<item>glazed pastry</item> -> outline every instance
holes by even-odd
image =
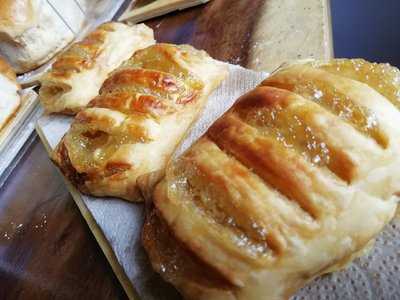
[[[77,115],[71,127],[54,152],[53,159],[64,174],[83,193],[99,196],[113,196],[132,201],[140,201],[137,181],[143,175],[163,169],[174,151],[202,110],[211,92],[218,87],[228,73],[225,65],[210,58],[207,53],[186,45],[177,46],[168,44],[157,44],[137,52],[105,81],[100,91],[100,95],[91,101],[87,108]]]
[[[17,73],[23,73],[34,69],[45,63],[66,46],[73,40],[75,36],[81,29],[86,16],[80,5],[74,0],[54,0],[50,1],[38,0],[0,0],[0,55],[6,58]]]
[[[20,97],[18,93],[20,87],[16,80],[16,74],[8,64],[4,60],[0,58],[0,132],[14,115],[18,109],[21,103]]]
[[[374,64],[361,60],[335,60],[328,62],[304,62],[287,66],[275,73],[254,90],[243,96],[185,153],[167,166],[164,179],[157,185],[142,235],[144,244],[154,269],[177,288],[186,299],[229,299],[244,300],[287,299],[317,276],[343,268],[364,250],[395,214],[400,188],[400,150],[399,71],[387,65]]]
[[[75,114],[84,108],[93,98],[97,96],[100,88],[109,73],[121,65],[121,63],[130,58],[136,50],[145,48],[155,43],[152,30],[144,24],[130,26],[120,23],[106,23],[99,27],[82,41],[75,44],[64,53],[59,56],[47,74],[45,74],[41,80],[40,99],[47,113],[54,113]]]

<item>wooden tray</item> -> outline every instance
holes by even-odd
[[[0,188],[5,181],[9,172],[6,171],[18,153],[34,130],[34,125],[39,117],[42,113],[42,109],[38,105],[38,95],[31,89],[21,90],[21,105],[16,113],[15,117],[8,122],[6,126],[0,131]]]
[[[156,0],[144,5],[138,7],[134,6],[132,9],[128,9],[119,19],[119,21],[124,21],[130,23],[138,23],[156,17],[178,10],[182,10],[198,5],[208,2],[210,0]]]

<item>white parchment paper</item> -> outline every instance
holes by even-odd
[[[373,300],[378,299],[400,299],[400,257],[399,236],[400,223],[396,218],[377,239],[376,245],[370,253],[349,266],[345,271],[335,273],[318,279],[302,290],[293,298],[297,300],[338,299],[344,300],[357,299]],[[128,203],[121,200],[89,197],[81,195],[83,202],[93,217],[109,243],[119,263],[141,299],[150,300],[163,299],[167,300],[180,299],[179,294],[169,285],[161,280],[159,276],[152,271],[140,241],[140,234],[144,216],[143,205]],[[229,108],[238,97],[254,87],[268,75],[265,73],[250,71],[237,66],[229,65],[230,76],[212,95],[205,110],[188,137],[181,146],[178,152],[185,150],[194,141],[203,134],[216,118]],[[69,127],[72,118],[56,116],[45,116],[40,119],[37,127],[44,142],[54,148]]]

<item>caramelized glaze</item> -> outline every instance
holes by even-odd
[[[293,92],[305,98],[313,101],[335,114],[345,121],[351,124],[362,133],[373,138],[378,144],[384,148],[388,147],[388,140],[387,138],[380,128],[377,118],[373,112],[368,110],[367,108],[359,105],[352,99],[344,93],[336,89],[335,87],[328,84],[323,80],[316,79],[311,81],[310,80],[294,79],[293,84],[287,84],[276,81],[273,76],[265,81],[265,85],[280,87],[289,89]]]
[[[398,108],[400,108],[400,70],[387,64],[370,63],[362,59],[354,59],[350,60],[342,59],[337,59],[328,64],[322,64],[318,67],[329,72],[350,78],[367,84],[389,100]]]
[[[90,34],[82,41],[78,43],[73,44],[69,49],[59,56],[52,66],[52,75],[55,77],[70,77],[74,73],[80,72],[85,69],[91,69],[96,59],[101,53],[101,47],[104,42],[107,32],[114,31],[114,28],[109,24],[103,24]]]
[[[154,268],[166,279],[179,288],[188,299],[288,299],[298,289],[317,276],[343,267],[344,263],[356,257],[360,252],[390,220],[397,205],[387,197],[398,192],[397,178],[393,173],[392,164],[398,165],[398,132],[388,125],[379,108],[379,104],[385,105],[389,120],[399,112],[374,91],[372,80],[368,85],[360,84],[368,74],[354,75],[354,69],[345,62],[340,72],[325,70],[323,63],[308,63],[289,66],[278,71],[256,88],[237,100],[233,107],[214,123],[201,138],[182,155],[167,166],[165,178],[156,186],[153,196],[154,207],[150,210],[143,234],[144,244]],[[233,287],[228,287],[215,280],[216,286],[209,290],[209,283],[191,278],[185,270],[168,265],[169,260],[176,262],[168,253],[178,253],[182,246],[187,252],[181,260],[193,269],[189,271],[198,276],[203,264],[209,266]],[[156,244],[154,230],[164,230],[172,235],[176,245]],[[195,265],[192,258],[188,259],[192,254],[201,265]],[[329,66],[341,65],[340,61],[333,61]],[[200,275],[203,281],[209,279],[208,275]],[[364,72],[373,72],[370,65]],[[162,224],[153,222],[155,216]],[[358,76],[358,82],[351,80]]]
[[[206,103],[209,93],[216,88],[226,75],[226,66],[216,62],[205,53],[188,46],[181,46],[165,44],[157,44],[137,52],[122,66],[113,72],[104,82],[100,90],[100,94],[89,102],[87,108],[77,114],[69,130],[55,151],[54,159],[69,178],[81,178],[83,183],[79,180],[80,191],[98,196],[114,196],[133,201],[141,201],[136,181],[140,177],[163,168],[183,137]],[[59,154],[63,148],[67,152],[69,164],[64,164],[65,157]],[[71,170],[75,170],[75,176]]]

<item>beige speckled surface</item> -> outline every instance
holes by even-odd
[[[270,0],[265,2],[263,9],[258,22],[255,26],[255,30],[253,34],[248,67],[255,70],[273,70],[278,67],[281,62],[297,59],[309,58],[326,59],[333,57],[329,0]]]

